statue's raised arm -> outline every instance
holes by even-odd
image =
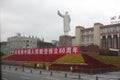
[[[57,11],[59,16],[64,17],[64,15],[60,13],[59,9],[58,11]]]

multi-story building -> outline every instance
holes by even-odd
[[[120,23],[116,24],[104,25],[100,23],[95,23],[93,27],[89,28],[85,28],[81,26],[77,26],[76,28],[76,32],[75,37],[72,38],[72,45],[76,45],[85,46],[92,44],[97,45],[101,48],[106,49],[118,51],[118,52],[120,56]]]
[[[0,50],[1,48],[0,52],[5,53],[9,52],[8,51],[7,42],[0,42],[0,48],[1,46]]]
[[[44,42],[44,39],[40,39],[36,37],[32,36],[27,37],[25,36],[21,36],[21,34],[19,33],[15,36],[9,37],[7,38],[7,42],[1,42],[1,52],[7,54],[12,54],[14,50],[15,49],[30,48],[39,48],[54,47],[58,45],[48,42]]]
[[[19,34],[15,35],[17,36],[9,37],[7,40],[8,53],[13,53],[14,49],[23,48],[36,48],[37,46],[37,42],[38,38],[36,37],[35,39],[32,35],[32,37],[30,36],[28,37],[22,36]]]

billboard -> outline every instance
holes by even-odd
[[[61,47],[47,48],[31,48],[25,49],[27,48],[21,49],[15,49],[14,51],[14,55],[18,55],[27,54],[27,55],[34,54],[80,54],[80,46],[69,46],[65,47]]]
[[[110,18],[112,24],[120,23],[120,15],[116,16],[114,16]]]

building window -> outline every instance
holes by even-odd
[[[104,28],[104,33],[108,32],[107,31],[107,28]]]
[[[26,40],[26,42],[29,42],[29,40]]]
[[[93,30],[90,30],[90,34],[93,34]]]
[[[117,27],[113,27],[113,32],[116,32],[117,31]]]
[[[94,37],[91,37],[92,42],[94,42]]]
[[[82,32],[81,32],[83,36],[84,34],[83,30]]]
[[[102,33],[105,33],[105,29],[102,29]]]
[[[84,42],[84,36],[82,39],[82,42]]]
[[[29,44],[26,44],[26,47],[29,47]]]
[[[86,35],[86,32],[84,30],[84,35]]]
[[[118,29],[120,33],[120,25],[118,28]]]
[[[101,28],[100,33],[103,33],[103,29],[102,30]]]
[[[110,32],[110,30],[111,29],[107,28],[107,32]]]
[[[89,31],[86,31],[86,35],[90,34],[89,33]]]
[[[117,27],[117,32],[120,32],[120,26]]]

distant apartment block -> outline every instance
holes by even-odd
[[[37,37],[35,38],[32,36],[33,37],[29,36],[30,37],[21,36],[21,34],[17,34],[19,35],[13,36],[8,38],[7,41],[8,53],[13,53],[14,49],[23,48],[36,48],[37,46],[37,42],[38,38]]]
[[[36,37],[32,36],[27,37],[25,36],[20,36],[22,35],[18,33],[16,36],[9,37],[7,38],[7,42],[2,42],[1,45],[1,52],[8,54],[12,54],[14,50],[15,49],[30,48],[40,48],[51,47],[55,47],[56,45],[52,43],[48,42],[44,42],[43,38],[42,40]]]

